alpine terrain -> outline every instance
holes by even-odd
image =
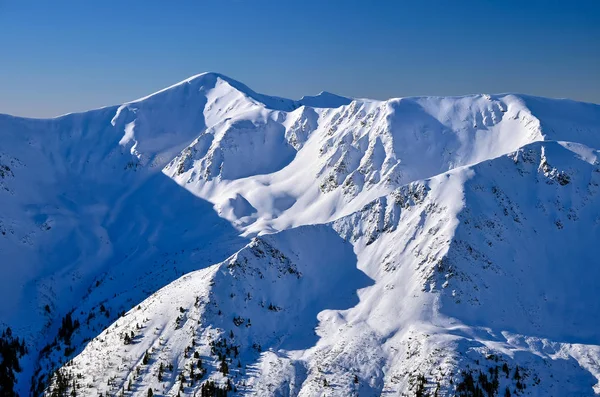
[[[600,396],[600,105],[514,94],[402,98],[383,101],[346,98],[327,93],[292,100],[259,94],[241,83],[217,73],[202,73],[142,99],[119,105],[47,120],[0,116],[0,396],[520,396]]]

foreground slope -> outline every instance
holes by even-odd
[[[421,387],[447,394],[460,386],[465,368],[484,371],[497,391],[538,395],[591,395],[598,392],[598,304],[593,292],[597,273],[597,150],[600,146],[600,111],[597,105],[516,95],[407,98],[385,101],[353,100],[326,93],[296,101],[262,95],[223,75],[208,72],[131,103],[48,120],[33,120],[0,115],[0,252],[7,259],[0,282],[0,322],[26,341],[29,353],[22,358],[16,386],[21,395],[57,392],[68,374],[83,376],[75,383],[89,391],[146,395],[148,387],[168,395],[190,394],[203,388],[230,387],[230,392],[263,395],[348,395],[411,394]],[[51,389],[46,389],[51,373],[75,356],[71,363],[54,375]],[[252,268],[231,265],[243,257]],[[497,377],[505,362],[510,376]]]
[[[358,303],[357,289],[370,285],[370,279],[356,268],[356,258],[351,245],[343,240],[330,228],[324,225],[303,227],[273,235],[256,238],[244,248],[222,263],[187,275],[161,290],[132,310],[92,341],[80,355],[64,369],[64,376],[74,376],[84,394],[104,391],[110,395],[126,389],[134,393],[145,394],[150,387],[156,392],[175,395],[180,392],[189,394],[200,388],[206,371],[214,375],[218,369],[233,380],[240,391],[250,389],[241,383],[265,350],[284,348],[291,349],[309,348],[317,339],[314,330],[317,315],[325,310],[346,309]],[[217,382],[226,383],[227,376],[216,376]]]

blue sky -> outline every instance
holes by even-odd
[[[459,95],[471,93],[519,92],[552,97],[566,97],[600,104],[600,1],[449,1],[355,1],[351,0],[293,1],[289,0],[223,1],[174,1],[0,0],[0,113],[44,117],[124,102],[148,94],[202,71],[216,71],[237,79],[259,92],[293,98],[326,90],[343,95],[381,99],[417,95]]]

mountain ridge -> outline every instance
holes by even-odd
[[[69,116],[90,112],[116,108],[125,105],[139,102],[154,96],[182,86],[204,78],[213,80],[220,78],[232,85],[232,87],[251,97],[255,96],[259,98],[271,98],[285,102],[290,102],[302,105],[304,100],[323,97],[332,97],[340,100],[380,102],[385,102],[404,99],[415,99],[438,98],[458,99],[478,96],[493,97],[501,97],[511,95],[517,97],[534,99],[541,99],[566,103],[569,102],[594,106],[600,106],[600,104],[565,98],[552,98],[516,92],[504,92],[493,94],[479,93],[475,93],[459,95],[431,95],[417,96],[393,97],[386,99],[375,99],[360,97],[349,97],[343,96],[327,91],[323,91],[315,95],[306,95],[297,100],[276,96],[258,93],[246,85],[236,80],[221,73],[212,71],[206,71],[191,76],[176,83],[147,95],[119,104],[113,104],[78,112],[69,112],[58,116],[37,118],[39,117],[15,116],[5,113],[0,113],[0,117],[9,117],[18,119],[47,120],[58,119]],[[306,104],[307,106],[318,107],[318,106]],[[261,99],[253,98],[259,101]]]
[[[245,395],[402,395],[422,390],[451,396],[469,371],[493,371],[474,383],[482,389],[494,385],[496,394],[551,395],[565,386],[570,396],[600,394],[600,349],[594,334],[600,313],[591,290],[598,275],[594,260],[600,235],[598,209],[600,110],[598,105],[509,94],[450,97],[412,97],[384,101],[352,100],[326,93],[296,101],[262,95],[223,75],[205,72],[141,99],[116,106],[44,120],[0,116],[0,252],[12,261],[1,283],[0,322],[26,340],[30,353],[23,357],[17,387],[21,395],[49,395],[61,389],[64,377],[82,375],[79,387],[88,391],[145,396],[149,387],[164,395],[193,394],[206,387],[237,388]],[[321,290],[305,290],[306,299],[326,302],[325,292],[344,291],[346,304],[301,311],[291,294],[313,270],[320,272]],[[189,280],[210,316],[196,319],[194,338],[187,331],[196,300],[164,293]],[[345,253],[334,260],[335,274],[322,261],[336,246]],[[139,325],[138,306],[156,323],[153,329]],[[288,317],[308,326],[298,335],[292,321],[276,322]],[[572,327],[551,319],[572,316],[578,323]],[[505,363],[511,372],[504,381],[496,374]],[[134,335],[127,344],[119,328],[126,326]],[[103,356],[121,359],[106,370]],[[495,302],[501,291],[512,291],[506,302]],[[302,346],[279,344],[283,340],[306,341]],[[201,372],[194,355],[194,345],[203,363]],[[207,281],[219,268],[216,286]],[[515,368],[521,368],[523,379],[514,379]],[[214,302],[221,306],[221,314],[211,312]],[[234,350],[244,362],[238,371]],[[581,254],[573,257],[560,243]],[[177,371],[164,372],[171,363]],[[138,347],[151,346],[149,354]]]

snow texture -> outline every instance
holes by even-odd
[[[235,396],[408,396],[421,391],[446,397],[460,393],[468,375],[483,389],[489,379],[493,395],[552,396],[591,396],[600,394],[600,261],[600,105],[514,94],[403,98],[380,101],[346,98],[327,93],[291,100],[259,94],[237,81],[216,73],[205,73],[128,104],[43,120],[0,115],[0,324],[26,340],[29,353],[22,358],[16,386],[20,395],[51,395],[64,377],[80,396],[146,396],[150,387],[157,396],[198,395],[209,380]]]

